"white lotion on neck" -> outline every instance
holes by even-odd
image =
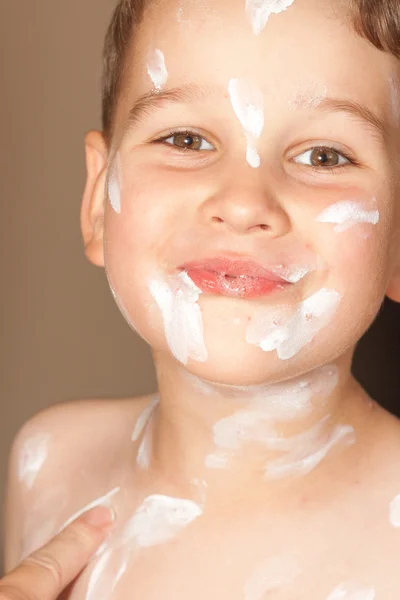
[[[246,333],[246,342],[258,346],[264,351],[268,352],[276,350],[278,358],[282,360],[290,359],[309,343],[313,340],[317,333],[329,323],[337,310],[341,297],[337,291],[323,288],[300,303],[294,312],[288,307],[284,307],[280,310],[267,308],[261,309],[257,312],[248,326]]]
[[[142,433],[150,418],[153,411],[160,401],[160,396],[158,394],[153,397],[149,403],[143,410],[139,416],[135,425],[132,435],[132,441],[137,441]]]
[[[25,484],[28,489],[32,488],[39,473],[45,463],[48,455],[50,438],[50,434],[38,434],[27,439],[23,445],[22,449],[19,456],[18,467],[18,473],[19,481]]]
[[[108,191],[108,195],[110,203],[112,207],[117,214],[121,214],[121,201],[122,179],[122,175],[121,162],[119,152],[116,156],[109,168]]]
[[[373,587],[366,586],[362,586],[355,582],[350,581],[342,584],[335,588],[328,597],[327,600],[374,600],[376,593]]]
[[[359,201],[340,201],[323,210],[316,218],[316,222],[329,223],[334,223],[338,224],[334,227],[334,231],[339,233],[345,231],[358,224],[367,223],[375,225],[379,222],[380,216],[378,210],[366,210]]]
[[[149,54],[147,62],[147,71],[157,91],[160,91],[165,84],[168,78],[168,72],[166,68],[164,55],[162,51],[158,49],[156,49]]]
[[[260,167],[260,159],[256,147],[256,141],[261,135],[264,125],[264,102],[262,92],[253,84],[249,81],[242,79],[232,78],[229,83],[228,90],[233,108],[245,132],[247,143],[246,160],[254,168]]]
[[[246,583],[244,587],[245,600],[263,600],[268,593],[290,583],[302,573],[301,569],[291,556],[276,556],[265,560],[259,563],[255,568],[251,576]]]
[[[288,8],[293,4],[294,0],[246,0],[246,15],[252,26],[253,32],[255,35],[259,35],[264,28],[269,18],[273,14],[279,14]]]
[[[195,285],[186,272],[182,272],[178,275],[167,279],[159,277],[152,280],[149,287],[150,291],[162,314],[166,339],[172,353],[181,364],[186,364],[189,358],[204,363],[207,359],[208,355],[203,336],[203,324],[200,306],[196,303],[202,291]]]

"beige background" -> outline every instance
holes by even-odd
[[[0,237],[1,285],[0,304],[1,324],[0,347],[0,494],[4,491],[5,472],[10,443],[18,428],[32,415],[50,404],[68,399],[102,396],[122,396],[155,390],[155,382],[149,348],[134,334],[120,315],[109,290],[103,270],[91,265],[84,256],[79,227],[79,210],[85,175],[83,141],[85,131],[100,124],[100,86],[101,52],[104,34],[115,0],[0,0],[0,192],[1,202]]]
[[[1,202],[0,237],[1,285],[0,304],[1,324],[0,347],[0,493],[3,497],[7,459],[11,442],[18,428],[33,414],[55,402],[85,397],[130,395],[155,390],[155,381],[149,350],[127,326],[113,301],[103,271],[89,264],[84,257],[79,227],[79,210],[84,181],[83,135],[86,130],[99,126],[101,50],[105,31],[115,0],[0,0],[0,190]],[[377,321],[359,347],[355,364],[356,374],[374,397],[394,412],[398,412],[398,392],[400,381],[399,306],[387,301]]]

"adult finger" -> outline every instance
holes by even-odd
[[[79,574],[104,540],[105,536],[113,524],[114,516],[112,509],[104,506],[99,506],[92,509],[78,518],[42,548],[30,555],[13,571],[0,580],[0,600],[56,600],[61,593]]]

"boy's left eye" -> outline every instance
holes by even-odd
[[[211,144],[203,137],[193,132],[187,131],[183,131],[179,132],[173,132],[166,137],[160,138],[153,142],[161,142],[166,143],[169,145],[174,146],[182,150],[193,150],[198,151],[211,150],[215,150],[215,147]]]
[[[316,168],[321,167],[331,168],[345,165],[346,164],[351,164],[352,161],[342,153],[339,152],[333,148],[321,146],[317,147],[314,147],[304,152],[293,159],[294,162],[302,164]]]

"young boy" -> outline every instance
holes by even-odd
[[[116,10],[105,44],[103,132],[90,131],[86,137],[87,181],[80,218],[87,258],[95,265],[104,266],[113,295],[128,323],[152,346],[160,389],[154,397],[83,401],[53,406],[26,424],[15,439],[10,464],[7,528],[7,571],[48,539],[87,506],[106,503],[114,507],[117,522],[105,544],[66,595],[72,600],[147,599],[236,600],[398,599],[400,592],[398,561],[400,554],[400,428],[398,420],[378,406],[349,374],[355,345],[374,319],[385,296],[400,301],[400,62],[400,7],[398,0],[321,3],[317,0],[122,0]]]

